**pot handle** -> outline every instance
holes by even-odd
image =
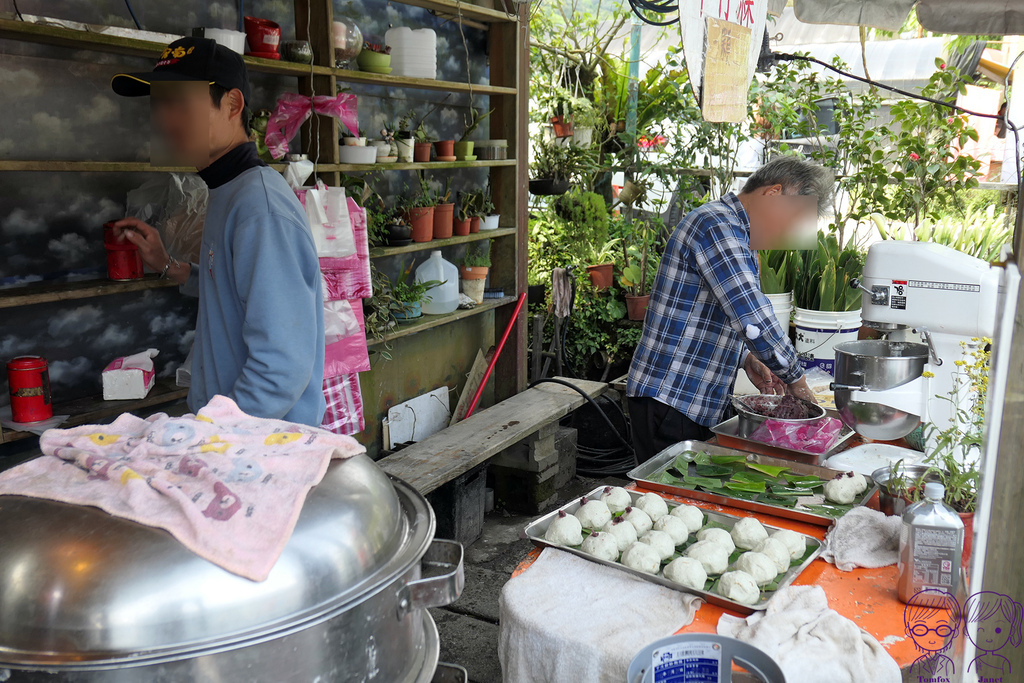
[[[468,680],[468,673],[466,669],[461,666],[439,662],[436,669],[433,677],[430,683],[466,683]]]
[[[432,607],[445,606],[455,601],[461,595],[464,585],[463,548],[460,543],[448,540],[434,539],[421,560],[421,573],[424,578],[406,583],[398,592],[398,618],[401,619],[411,612]]]

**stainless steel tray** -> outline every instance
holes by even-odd
[[[711,428],[711,431],[723,440],[723,445],[741,448],[745,451],[787,459],[798,457],[803,460],[811,460],[815,464],[821,463],[829,457],[845,449],[845,444],[854,435],[854,431],[844,424],[836,442],[830,450],[825,453],[819,454],[793,449],[786,449],[749,439],[749,434],[745,434],[739,416],[735,416]],[[826,410],[827,416],[838,419],[838,413]]]
[[[733,601],[711,592],[688,588],[667,579],[660,575],[653,575],[628,568],[621,564],[600,559],[583,552],[577,548],[553,544],[543,538],[551,521],[562,511],[572,515],[579,509],[579,498],[572,502],[531,522],[524,530],[524,536],[539,546],[556,548],[576,555],[593,562],[614,568],[650,582],[680,591],[698,595],[706,601],[721,607],[746,615],[765,609],[774,591],[768,593],[762,592],[762,599],[756,605],[747,605]],[[777,591],[791,584],[822,552],[822,542],[814,537],[800,534],[805,540],[806,545],[814,549],[800,566],[790,568],[778,582]],[[708,520],[730,528],[742,517],[701,509]],[[589,498],[599,497],[604,487],[598,487],[585,496]],[[634,502],[645,492],[629,491]],[[671,509],[679,505],[673,501],[666,501]],[[765,524],[766,529],[779,530],[781,528]]]
[[[678,455],[686,451],[703,451],[713,455],[742,455],[751,463],[785,467],[795,474],[813,476],[828,480],[834,477],[840,471],[808,464],[745,452],[697,441],[684,441],[673,445],[629,472],[628,476],[645,489],[659,491],[670,494],[791,519],[822,526],[830,526],[837,518],[807,510],[803,510],[705,492],[658,482],[652,479],[672,465]],[[879,488],[869,479],[869,488],[853,505],[865,505]]]

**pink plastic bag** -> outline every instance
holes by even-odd
[[[358,331],[330,344],[325,346],[325,355],[324,378],[332,378],[351,373],[364,372],[370,370],[367,342],[365,334],[365,326],[361,300],[352,300],[350,305],[359,325]]]
[[[356,254],[344,257],[320,257],[320,264],[326,287],[325,300],[332,301],[370,298],[373,294],[372,290],[369,263],[369,253],[366,216],[366,211],[355,203],[352,199],[348,198],[349,213],[355,244]]]
[[[337,118],[353,135],[358,133],[357,106],[356,95],[349,93],[341,93],[335,96],[319,95],[312,98],[294,93],[283,93],[278,99],[275,110],[268,122],[265,139],[267,147],[274,159],[282,159],[288,151],[288,141],[295,137],[300,127],[310,116],[313,110],[320,114]]]
[[[773,446],[815,454],[824,454],[834,446],[842,429],[842,422],[834,418],[826,417],[819,420],[810,422],[790,422],[768,419],[750,435],[749,439]]]
[[[322,428],[335,433],[349,435],[356,434],[365,428],[360,386],[357,374],[350,374],[323,380],[323,389],[327,403],[327,407],[322,424]]]

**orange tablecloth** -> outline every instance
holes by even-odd
[[[817,559],[794,581],[794,585],[819,585],[824,589],[831,607],[840,614],[850,619],[876,638],[903,670],[909,668],[921,654],[905,632],[903,619],[904,605],[898,600],[896,591],[897,569],[895,565],[879,569],[856,569],[851,572],[843,572],[821,559]],[[796,521],[669,495],[659,492],[667,500],[682,503],[737,516],[751,516],[775,527],[790,529],[822,540],[828,528]],[[678,633],[716,633],[717,622],[723,613],[735,613],[711,604],[705,604],[697,611],[694,621]],[[540,554],[540,548],[534,548],[512,574],[517,575],[530,566]],[[877,494],[868,505],[877,509]],[[636,488],[632,483],[626,488]]]

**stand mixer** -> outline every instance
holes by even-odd
[[[884,339],[850,342],[837,345],[834,389],[836,406],[844,423],[865,437],[876,440],[895,440],[908,435],[923,421],[945,430],[956,417],[955,411],[971,399],[965,392],[956,390],[966,385],[966,376],[957,361],[963,360],[978,338],[994,335],[1001,272],[986,262],[936,244],[920,242],[884,241],[870,247],[861,279],[852,281],[850,286],[863,290],[862,323],[882,333]],[[894,341],[900,330],[912,330],[918,336],[910,341]]]

